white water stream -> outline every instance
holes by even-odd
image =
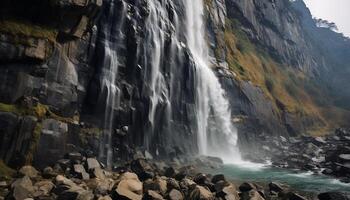
[[[117,85],[118,65],[119,65],[116,45],[113,38],[120,38],[122,33],[118,30],[117,35],[113,29],[120,30],[123,25],[126,14],[126,7],[123,1],[122,19],[118,20],[113,20],[115,11],[115,3],[116,2],[112,1],[109,9],[108,20],[112,22],[117,22],[115,24],[105,25],[103,31],[106,35],[104,39],[104,46],[105,56],[103,62],[103,68],[101,73],[101,77],[103,77],[101,85],[101,89],[106,96],[105,104],[104,121],[104,127],[102,140],[103,140],[100,144],[100,148],[99,157],[106,159],[107,168],[111,168],[113,162],[112,160],[113,156],[112,137],[113,127],[114,113],[115,109],[119,106],[120,91]]]
[[[196,112],[198,133],[198,142],[199,154],[217,156],[223,158],[226,162],[241,161],[238,149],[236,146],[237,140],[237,131],[232,123],[229,103],[225,96],[225,92],[221,86],[219,81],[210,67],[208,48],[205,34],[204,13],[204,9],[203,0],[184,0],[184,4],[186,9],[186,29],[187,45],[193,56],[194,61],[196,65]]]
[[[204,9],[203,0],[182,0],[185,10],[184,27],[179,27],[178,18],[177,13],[174,13],[174,24],[167,23],[166,20],[170,18],[167,8],[167,1],[159,0],[148,0],[149,14],[145,26],[145,37],[141,46],[142,50],[145,54],[142,67],[145,71],[145,86],[144,90],[149,91],[150,104],[148,114],[149,128],[144,134],[144,146],[148,149],[150,149],[156,133],[154,129],[158,117],[167,118],[162,122],[170,123],[172,108],[170,101],[172,95],[177,95],[173,87],[170,93],[165,79],[167,75],[164,71],[164,68],[176,69],[176,63],[169,64],[164,59],[168,57],[174,58],[176,50],[180,46],[187,47],[193,58],[195,65],[195,107],[197,139],[198,149],[200,154],[220,157],[226,162],[232,163],[241,161],[239,152],[236,146],[237,140],[237,132],[232,123],[230,107],[229,103],[225,96],[225,92],[221,86],[219,81],[211,67],[206,39],[204,19]],[[120,92],[117,86],[118,65],[119,65],[116,45],[118,40],[122,35],[119,31],[123,25],[124,19],[115,20],[114,12],[115,6],[112,0],[107,21],[113,24],[104,26],[105,30],[103,31],[106,35],[104,39],[105,54],[101,88],[106,95],[106,103],[104,121],[104,136],[101,144],[100,157],[106,158],[109,168],[112,164],[112,134],[114,110],[119,106],[119,100]],[[168,31],[173,24],[175,33],[172,35],[170,56],[166,54],[166,46],[167,38],[170,35]],[[182,45],[181,40],[180,31],[184,30],[184,34],[186,39],[186,45]],[[127,5],[123,2],[122,18],[127,15]],[[157,108],[165,106],[166,110],[159,114]],[[171,85],[173,85],[176,80],[171,79]],[[164,131],[160,134],[165,134]]]

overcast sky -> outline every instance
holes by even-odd
[[[304,0],[314,17],[325,19],[329,21],[334,22],[336,23],[338,27],[340,32],[345,33],[343,34],[349,37],[350,37],[350,0]]]

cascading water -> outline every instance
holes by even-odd
[[[144,52],[149,52],[147,56],[144,57],[145,61],[144,60],[145,65],[146,73],[147,86],[151,92],[150,101],[149,112],[148,119],[150,123],[149,129],[145,135],[144,140],[144,144],[147,149],[150,149],[151,141],[154,135],[155,119],[156,110],[159,103],[166,103],[170,109],[170,104],[168,98],[169,94],[165,81],[164,77],[160,69],[164,62],[164,56],[165,48],[164,50],[165,39],[166,25],[164,19],[168,19],[167,12],[164,8],[165,1],[148,1],[149,9],[149,15],[148,19],[146,23],[146,30],[147,30],[143,48],[144,48]]]
[[[112,142],[113,123],[114,117],[114,113],[115,109],[119,106],[120,91],[117,85],[118,67],[118,54],[117,56],[118,42],[116,42],[122,38],[121,28],[124,22],[124,18],[126,15],[126,7],[123,1],[119,1],[123,5],[117,7],[116,2],[112,0],[109,5],[108,12],[106,12],[104,17],[106,22],[114,22],[112,23],[104,23],[102,29],[103,37],[101,37],[101,42],[104,47],[104,58],[102,62],[103,67],[101,73],[101,90],[104,95],[105,101],[105,106],[103,124],[103,137],[101,138],[100,147],[99,157],[105,160],[108,168],[112,166],[113,151]],[[119,20],[115,20],[118,7],[122,7],[121,17]]]
[[[186,9],[186,21],[187,25],[186,30],[187,45],[192,54],[196,67],[196,107],[198,146],[200,154],[218,156],[227,161],[231,161],[236,159],[240,159],[238,151],[236,147],[237,137],[237,132],[231,121],[231,115],[229,105],[229,103],[225,97],[225,93],[220,84],[218,79],[210,67],[208,49],[205,38],[205,26],[203,21],[204,13],[204,8],[202,0],[184,0],[184,4]]]
[[[124,126],[125,122],[116,124],[113,123],[116,109],[124,109],[127,104],[140,110],[132,115],[136,121],[128,122],[130,126],[130,136],[137,145],[142,145],[152,153],[158,155],[159,150],[164,156],[175,151],[191,153],[197,149],[193,144],[197,141],[199,154],[218,156],[224,158],[237,158],[238,154],[235,146],[237,138],[236,130],[232,124],[229,102],[225,98],[225,93],[210,66],[208,48],[206,44],[203,17],[204,10],[202,0],[189,0],[175,1],[163,0],[133,1],[109,0],[104,13],[100,31],[100,47],[103,47],[103,60],[98,64],[102,67],[100,72],[101,100],[105,104],[104,117],[104,135],[101,140],[100,151],[100,158],[106,160],[107,166],[111,167],[113,150],[112,137],[112,131],[115,126]],[[135,96],[129,95],[130,103],[123,97],[125,88],[120,91],[118,87],[123,81],[127,82]],[[137,79],[131,75],[141,74]],[[120,74],[118,70],[118,65],[122,66]],[[120,148],[116,145],[116,151]],[[125,19],[129,23],[124,23]]]

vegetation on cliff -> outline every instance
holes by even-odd
[[[23,21],[24,20],[18,20],[10,19],[8,20],[0,20],[0,32],[2,33],[6,33],[16,37],[19,41],[22,37],[31,37],[38,38],[47,39],[53,43],[56,39],[58,33],[56,29],[48,27],[40,26],[36,25],[32,23]]]
[[[325,86],[312,77],[300,70],[279,61],[270,54],[269,50],[255,42],[251,41],[244,31],[242,31],[242,24],[236,19],[226,19],[226,25],[224,41],[220,42],[226,46],[217,46],[219,52],[221,48],[226,48],[226,56],[229,69],[233,72],[236,79],[240,81],[248,81],[262,89],[266,97],[273,103],[275,110],[282,116],[284,112],[291,113],[302,118],[309,118],[311,124],[310,129],[306,131],[311,135],[320,134],[324,134],[329,130],[345,123],[345,116],[349,114],[349,111],[343,109],[332,105],[332,97],[326,95]]]

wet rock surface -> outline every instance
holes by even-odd
[[[280,136],[273,137],[271,136],[261,135],[260,139],[261,148],[255,156],[252,154],[247,155],[246,158],[256,162],[265,162],[266,160],[270,160],[273,166],[281,168],[298,169],[305,171],[313,171],[316,175],[320,173],[338,178],[343,182],[348,183],[350,182],[350,162],[349,158],[350,150],[348,147],[350,144],[350,129],[337,128],[334,133],[323,137],[313,137],[309,136],[291,137],[287,138]]]

